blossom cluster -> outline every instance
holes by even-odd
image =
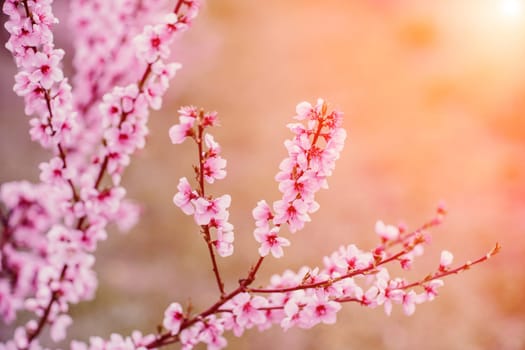
[[[178,191],[172,201],[187,215],[193,215],[196,224],[202,227],[206,241],[214,246],[218,254],[224,258],[233,254],[233,245],[234,239],[233,226],[229,221],[229,213],[228,209],[231,203],[231,197],[227,194],[217,197],[205,193],[205,183],[212,184],[217,180],[225,178],[226,174],[226,161],[221,155],[221,148],[214,138],[206,129],[217,125],[217,113],[200,110],[193,106],[189,106],[179,109],[179,122],[170,128],[169,135],[173,144],[179,144],[190,138],[196,143],[198,150],[199,165],[194,167],[197,184],[197,189],[192,188],[186,176],[180,179],[177,187]],[[215,239],[210,238],[212,228],[215,232]]]
[[[429,243],[429,229],[441,223],[446,212],[444,205],[439,205],[436,216],[415,230],[409,231],[404,225],[394,226],[378,221],[374,229],[381,242],[369,251],[363,251],[353,244],[342,246],[330,255],[323,258],[323,268],[302,267],[297,273],[287,269],[283,274],[273,276],[268,286],[264,288],[251,287],[266,256],[271,252],[274,257],[281,257],[284,253],[282,247],[290,244],[289,240],[277,235],[282,224],[286,223],[292,232],[299,230],[310,220],[309,214],[319,208],[313,196],[320,188],[327,187],[327,177],[331,174],[342,147],[346,134],[341,127],[342,113],[335,111],[329,112],[327,103],[320,98],[314,106],[305,102],[298,104],[296,119],[306,120],[306,124],[294,123],[287,126],[294,134],[294,138],[285,142],[289,157],[282,161],[276,179],[283,197],[273,203],[273,209],[264,201],[260,201],[252,212],[257,226],[253,235],[260,244],[258,261],[250,269],[246,278],[240,279],[238,287],[229,293],[222,293],[220,299],[208,309],[194,316],[177,302],[171,303],[164,313],[163,327],[166,331],[150,343],[147,347],[158,347],[179,341],[183,349],[191,349],[200,343],[206,344],[208,349],[222,349],[228,345],[224,333],[229,330],[236,336],[241,336],[245,330],[255,327],[260,330],[266,330],[276,323],[284,330],[294,327],[310,328],[320,323],[334,324],[343,303],[353,302],[371,308],[382,306],[389,316],[395,303],[401,305],[406,315],[413,315],[416,305],[434,300],[440,287],[444,285],[442,278],[465,270],[474,265],[485,261],[498,252],[498,245],[486,255],[474,261],[452,269],[453,256],[451,252],[443,250],[436,270],[423,279],[411,282],[402,277],[392,277],[387,265],[397,263],[404,269],[411,269],[416,256],[423,254],[424,244]],[[173,143],[180,143],[189,137],[196,138],[192,119],[182,112],[179,123],[169,130]],[[194,213],[198,192],[187,188],[187,182],[184,178],[175,199],[175,204],[188,214]]]
[[[172,13],[163,16],[163,1],[126,0],[113,2],[99,1],[72,1],[72,25],[77,36],[75,63],[76,70],[75,87],[71,86],[62,69],[63,50],[55,48],[52,26],[58,22],[52,11],[52,0],[6,0],[2,10],[10,17],[4,25],[10,34],[6,47],[13,55],[18,71],[15,77],[14,92],[24,98],[26,115],[32,115],[30,137],[53,153],[53,158],[40,164],[40,184],[33,185],[26,182],[5,183],[0,187],[2,235],[0,250],[2,269],[0,276],[0,313],[4,322],[12,322],[22,308],[36,316],[15,330],[13,339],[5,344],[9,348],[39,348],[38,338],[45,327],[50,326],[50,336],[56,342],[66,337],[65,329],[73,322],[68,314],[69,305],[93,298],[98,282],[93,268],[97,243],[107,237],[106,226],[113,221],[123,232],[135,224],[139,213],[139,207],[125,198],[126,191],[120,184],[120,178],[133,153],[144,146],[150,109],[159,109],[171,79],[180,65],[168,62],[170,47],[176,35],[189,27],[198,10],[197,1],[179,1]],[[144,20],[151,20],[157,24],[144,26]],[[108,65],[101,57],[111,60]],[[106,32],[116,33],[112,38]],[[109,175],[110,181],[103,181]]]
[[[265,200],[259,201],[253,213],[256,223],[256,228],[254,232],[255,239],[260,243],[259,254],[264,257],[271,252],[274,257],[278,258],[283,255],[282,247],[291,245],[289,240],[278,235],[282,224],[287,224],[292,233],[302,229],[305,223],[311,220],[309,215],[318,209],[319,205],[315,200],[315,193],[322,188],[327,188],[327,177],[331,175],[344,144],[347,132],[341,127],[342,121],[342,114],[337,111],[328,112],[328,104],[320,98],[314,106],[307,102],[300,103],[297,107],[295,119],[306,122],[291,123],[287,126],[295,136],[284,143],[289,155],[279,165],[280,170],[275,178],[279,183],[279,189],[282,193],[282,198],[274,202],[271,208]]]

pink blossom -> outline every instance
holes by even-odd
[[[194,348],[199,342],[199,335],[203,327],[202,322],[196,322],[193,326],[186,328],[180,332],[180,336],[179,336],[182,347],[182,350],[190,350]]]
[[[290,241],[285,238],[278,236],[279,228],[275,227],[270,230],[264,227],[258,227],[254,232],[255,238],[261,245],[259,249],[259,253],[262,257],[266,256],[271,252],[275,258],[279,258],[283,256],[283,251],[282,246],[290,246]]]
[[[66,169],[61,158],[56,157],[47,162],[41,163],[39,166],[41,170],[40,179],[42,182],[57,185],[62,185],[68,179],[72,178],[71,172],[73,171],[70,169]]]
[[[173,62],[167,64],[160,60],[153,63],[151,68],[157,79],[160,85],[165,89],[167,89],[169,85],[169,81],[173,78],[178,70],[182,68],[181,64]]]
[[[135,43],[139,57],[145,60],[146,62],[151,63],[155,62],[158,58],[166,59],[169,54],[169,49],[167,45],[167,41],[168,37],[166,35],[164,26],[159,25],[157,26],[146,26],[143,33],[135,38]]]
[[[452,264],[453,260],[453,254],[450,252],[446,250],[445,250],[441,252],[440,263],[440,270],[445,270]]]
[[[375,226],[375,230],[378,235],[385,240],[390,241],[397,239],[399,235],[399,230],[397,227],[390,225],[385,225],[381,220],[377,221]]]
[[[181,305],[177,303],[171,303],[165,311],[164,315],[163,324],[164,328],[171,332],[173,334],[178,334],[183,320],[184,320],[184,314]]]
[[[263,310],[259,310],[267,305],[267,300],[260,296],[256,296],[252,297],[249,293],[240,293],[232,299],[233,304],[234,306],[232,311],[236,318],[236,322],[241,326],[246,326],[254,324],[260,324],[265,322],[265,314]]]
[[[202,324],[202,328],[198,336],[199,341],[207,344],[207,350],[217,350],[222,349],[227,346],[227,341],[223,336],[224,328],[220,319],[218,319],[213,315],[211,315],[205,319],[205,320]]]
[[[116,222],[120,232],[127,232],[133,228],[137,223],[141,214],[142,210],[141,206],[130,200],[123,200],[120,204],[116,212],[112,217]]]
[[[218,124],[218,116],[217,112],[207,112],[203,114],[203,119],[202,123],[203,127],[208,127],[217,126]]]
[[[227,209],[230,205],[231,201],[231,197],[228,195],[223,195],[214,199],[207,200],[201,197],[192,201],[195,207],[195,211],[194,216],[195,220],[198,225],[208,225],[212,219],[219,220],[226,219],[229,215]]]
[[[445,283],[441,280],[437,279],[429,282],[428,284],[424,285],[425,292],[427,301],[432,301],[438,294],[438,293],[437,289],[443,286],[444,284]]]
[[[218,253],[221,257],[225,257],[233,255],[233,250],[234,234],[232,230],[233,226],[230,224],[225,230],[224,226],[218,228],[216,233],[217,239],[213,243]]]
[[[290,298],[284,305],[284,316],[280,323],[280,325],[285,331],[295,326],[302,328],[310,328],[311,326],[310,318],[303,310],[304,305],[302,301],[306,302],[308,299],[304,297],[304,293],[296,293],[294,297]]]
[[[254,218],[256,221],[256,226],[259,227],[266,227],[268,224],[273,218],[273,214],[270,207],[265,200],[260,200],[257,204],[255,208],[253,209],[252,214]]]
[[[309,103],[305,101],[303,101],[296,106],[296,111],[297,115],[295,118],[299,120],[307,119],[313,111],[312,105]]]
[[[417,296],[415,292],[414,291],[411,291],[407,292],[403,295],[402,302],[404,313],[408,316],[412,315],[415,311],[417,300]]]
[[[179,118],[179,123],[172,126],[169,130],[169,134],[172,144],[179,144],[183,142],[187,137],[191,137],[193,134],[193,126],[195,118],[182,115]]]
[[[203,172],[204,178],[208,183],[212,184],[216,180],[224,179],[226,177],[226,173],[225,169],[227,161],[219,156],[211,157],[206,159],[203,165]]]
[[[72,318],[67,315],[63,314],[59,316],[58,316],[56,320],[53,322],[50,333],[51,337],[53,341],[58,342],[66,338],[66,328],[71,325],[72,321]]]
[[[35,83],[40,83],[44,89],[49,89],[54,82],[57,82],[63,79],[63,75],[62,70],[57,66],[65,53],[61,50],[53,50],[53,52],[49,55],[39,52],[34,55],[31,64],[35,69],[32,73],[30,77],[31,81]]]
[[[197,192],[192,189],[186,177],[184,177],[179,180],[179,183],[177,187],[178,191],[173,198],[174,204],[180,208],[187,215],[193,215],[195,210],[192,201],[198,198]]]
[[[15,84],[13,88],[14,92],[18,95],[20,96],[24,96],[26,95],[37,87],[34,82],[30,79],[30,74],[26,71],[21,71],[15,75]]]
[[[336,321],[336,314],[341,308],[341,304],[334,301],[327,300],[320,298],[316,298],[306,305],[305,311],[308,315],[311,321],[317,323],[321,322],[327,324],[334,324]]]
[[[308,209],[308,205],[301,199],[297,199],[292,202],[287,202],[283,200],[276,201],[273,208],[275,212],[275,216],[273,220],[274,224],[278,225],[284,223],[288,223],[291,232],[295,232],[303,228],[305,223],[310,221],[310,217],[307,213]]]

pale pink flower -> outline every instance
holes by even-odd
[[[164,315],[163,324],[164,328],[169,331],[174,335],[179,333],[180,327],[184,319],[184,315],[182,307],[179,303],[171,303],[165,311]]]
[[[192,201],[195,207],[195,211],[194,216],[195,220],[198,225],[208,225],[212,219],[218,220],[222,220],[226,219],[229,215],[227,209],[230,205],[231,201],[230,195],[225,195],[221,196],[214,199],[207,200],[201,197]]]
[[[62,159],[58,157],[54,157],[48,162],[44,162],[39,165],[41,171],[40,175],[40,179],[42,182],[51,184],[58,185],[64,184],[65,180],[71,177],[71,169],[65,169]]]
[[[210,127],[218,125],[218,116],[217,112],[207,112],[203,115],[203,119],[202,123],[203,127]]]
[[[218,254],[222,257],[232,256],[234,248],[233,245],[234,240],[233,225],[229,224],[224,226],[227,228],[219,227],[216,232],[217,238],[213,243],[216,249]]]
[[[288,202],[281,200],[274,202],[273,208],[275,212],[275,216],[273,220],[274,224],[278,225],[284,223],[288,223],[291,233],[295,232],[303,228],[305,223],[311,220],[307,213],[308,209],[308,205],[301,199],[297,199],[292,202]]]
[[[66,328],[72,324],[72,319],[69,315],[63,314],[59,316],[58,316],[56,320],[55,319],[51,326],[50,333],[51,339],[56,342],[58,342],[66,338]]]
[[[151,70],[158,80],[160,85],[165,89],[169,88],[169,83],[170,79],[174,77],[177,71],[182,68],[181,64],[176,62],[168,63],[167,64],[159,60],[152,64]]]
[[[404,313],[408,316],[412,315],[415,311],[417,299],[417,295],[415,292],[411,290],[411,291],[407,292],[403,295],[402,302]]]
[[[377,234],[383,239],[387,241],[391,241],[397,239],[399,236],[399,229],[396,227],[391,225],[387,225],[383,223],[384,222],[380,220],[376,222],[375,229],[376,234]]]
[[[304,200],[309,201],[313,199],[314,193],[318,188],[313,180],[306,173],[297,179],[289,179],[279,182],[279,189],[283,194],[283,200],[288,201],[292,201],[297,198],[301,198]]]
[[[134,41],[137,49],[138,56],[146,61],[146,62],[151,63],[155,62],[159,58],[166,59],[169,54],[169,48],[166,42],[167,38],[164,32],[164,26],[146,26],[142,34],[136,37]]]
[[[439,279],[438,279],[430,281],[427,285],[426,283],[424,286],[426,297],[426,301],[432,301],[438,294],[438,293],[437,289],[443,286],[444,282]]]
[[[199,340],[207,345],[207,350],[216,350],[223,349],[227,344],[227,340],[223,337],[224,329],[221,320],[216,318],[215,315],[210,315],[212,316],[207,317],[202,324],[202,328],[198,336]]]
[[[127,232],[136,225],[139,219],[142,210],[141,206],[129,200],[125,200],[121,202],[117,211],[112,218],[115,220],[119,230],[124,233]]]
[[[178,207],[187,215],[193,215],[195,209],[192,202],[193,200],[198,198],[198,195],[196,191],[192,190],[191,186],[188,181],[186,177],[184,177],[179,180],[179,183],[177,187],[178,191],[173,198],[174,204]]]
[[[317,323],[321,322],[327,324],[334,324],[336,321],[336,316],[337,312],[341,309],[340,303],[333,301],[328,300],[321,298],[314,298],[305,308],[305,312],[308,316],[312,322]]]
[[[311,114],[313,110],[312,105],[308,102],[304,101],[297,104],[296,108],[296,112],[297,114],[295,118],[299,120],[302,120],[308,118],[310,114]]]
[[[226,176],[226,171],[225,169],[227,162],[226,160],[219,156],[213,156],[215,157],[210,157],[206,159],[203,165],[203,172],[204,178],[208,183],[212,184],[216,180],[224,179]]]
[[[194,117],[190,117],[182,115],[179,118],[179,123],[172,126],[169,130],[169,136],[173,144],[180,144],[188,137],[193,136],[193,127],[195,119]]]
[[[13,89],[16,94],[20,96],[24,96],[36,88],[35,84],[30,78],[30,76],[28,72],[24,71],[21,71],[15,75],[15,83]]]
[[[267,300],[260,296],[256,296],[252,297],[249,293],[240,293],[232,299],[234,306],[232,311],[236,318],[236,322],[241,326],[248,326],[254,324],[260,324],[265,322],[265,312],[259,309],[267,306]]]
[[[51,88],[52,84],[61,80],[64,78],[62,70],[59,68],[59,64],[64,54],[63,50],[53,50],[49,55],[39,52],[36,53],[33,57],[32,64],[35,69],[31,74],[30,79],[35,83],[40,83],[45,90]]]
[[[304,303],[308,301],[308,298],[305,298],[303,293],[298,293],[293,297],[289,298],[284,305],[284,316],[280,323],[280,325],[285,331],[295,326],[302,328],[310,328],[312,323],[311,324],[310,317],[303,311]]]
[[[445,250],[441,252],[440,263],[440,270],[445,270],[452,264],[453,260],[453,254],[450,252],[446,250]]]
[[[273,218],[273,214],[270,207],[266,201],[262,200],[257,203],[256,207],[252,210],[252,214],[254,218],[256,221],[256,227],[266,227],[268,224]]]
[[[259,253],[262,257],[266,256],[271,252],[275,258],[279,258],[283,256],[283,246],[290,246],[290,242],[288,239],[278,236],[279,227],[275,227],[270,230],[265,227],[258,227],[254,232],[255,239],[261,244],[259,249]]]
[[[182,347],[182,350],[190,350],[194,348],[199,342],[199,338],[198,337],[203,327],[202,322],[196,322],[193,326],[186,328],[180,332],[180,336],[179,336]]]
[[[166,89],[164,86],[159,83],[150,83],[145,89],[145,96],[151,108],[155,110],[160,110],[162,106],[162,97]]]

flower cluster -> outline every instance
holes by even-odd
[[[202,227],[206,241],[215,247],[218,254],[223,257],[233,255],[233,243],[234,239],[233,226],[229,221],[229,213],[228,209],[231,203],[231,197],[227,194],[217,197],[205,193],[205,183],[212,184],[217,180],[223,179],[226,175],[226,160],[221,157],[221,148],[212,135],[206,132],[206,128],[217,125],[217,112],[205,112],[192,106],[179,109],[179,122],[170,128],[169,135],[173,144],[180,144],[190,137],[197,145],[199,156],[199,165],[194,167],[198,188],[193,189],[186,177],[181,178],[177,187],[178,191],[172,200],[186,215],[193,215],[195,222]],[[215,232],[215,239],[210,238],[212,228]]]
[[[113,2],[95,1],[72,1],[73,14],[71,23],[77,35],[75,65],[77,69],[74,90],[60,67],[65,52],[54,47],[52,25],[58,22],[52,11],[52,0],[6,0],[2,10],[10,17],[5,26],[11,36],[6,46],[12,53],[19,71],[15,77],[14,92],[24,97],[26,114],[32,115],[30,137],[55,154],[50,160],[40,164],[40,184],[32,185],[25,182],[7,183],[0,187],[1,199],[6,212],[0,211],[3,229],[0,250],[2,269],[0,276],[0,311],[5,322],[11,322],[22,308],[37,316],[16,329],[13,340],[5,345],[22,349],[39,347],[38,338],[45,327],[49,325],[51,338],[56,341],[63,339],[71,320],[67,313],[70,305],[93,297],[98,282],[93,268],[97,243],[107,237],[106,226],[113,221],[123,230],[129,229],[138,219],[139,207],[125,199],[126,191],[120,184],[120,178],[132,155],[138,148],[143,148],[148,130],[146,125],[150,109],[159,109],[171,79],[180,65],[167,62],[169,47],[178,33],[188,28],[197,13],[197,1],[178,1],[174,12],[160,17],[163,1],[126,0]],[[157,24],[143,28],[146,19],[155,20]],[[163,34],[157,38],[151,38],[151,30]],[[113,65],[100,60],[104,55]],[[154,48],[143,44],[155,42]],[[108,174],[112,181],[103,181]],[[164,53],[155,56],[154,50]],[[110,31],[117,36],[107,36]]]
[[[322,188],[327,188],[327,177],[331,175],[344,144],[347,132],[341,127],[342,121],[342,114],[337,111],[328,112],[328,104],[320,98],[314,106],[307,102],[300,103],[297,107],[295,119],[306,122],[290,123],[288,127],[294,135],[293,139],[284,142],[288,152],[288,157],[281,162],[276,179],[279,183],[279,189],[282,193],[282,198],[273,203],[273,211],[264,199],[259,202],[253,211],[253,215],[256,222],[256,228],[254,232],[255,239],[260,243],[259,254],[264,257],[271,252],[274,257],[278,258],[283,255],[283,246],[290,246],[290,241],[278,235],[282,224],[286,223],[292,233],[302,229],[305,223],[311,220],[309,215],[318,209],[319,205],[315,200],[315,193]]]

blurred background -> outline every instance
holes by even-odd
[[[214,194],[232,194],[231,219],[236,228],[235,256],[219,260],[229,290],[256,259],[251,210],[259,199],[276,200],[279,194],[273,177],[285,152],[282,142],[290,136],[284,125],[290,121],[297,103],[322,97],[344,112],[349,139],[328,189],[317,196],[321,207],[305,230],[292,236],[292,245],[283,259],[265,262],[256,283],[264,286],[271,275],[286,269],[320,265],[323,257],[343,244],[354,243],[367,250],[377,242],[373,229],[377,218],[395,224],[402,220],[413,228],[430,218],[439,200],[445,200],[450,213],[443,226],[435,230],[433,242],[410,275],[418,279],[437,266],[441,249],[454,251],[457,264],[484,255],[498,241],[504,248],[494,259],[461,275],[449,277],[437,301],[419,306],[414,316],[406,317],[398,306],[388,318],[381,309],[371,310],[355,305],[345,305],[335,326],[318,326],[310,330],[283,331],[277,327],[263,333],[251,329],[239,340],[229,335],[230,349],[494,349],[517,350],[525,348],[525,0],[348,0],[302,1],[208,0],[192,29],[178,41],[173,58],[184,65],[172,84],[162,111],[153,113],[148,147],[135,157],[123,180],[131,196],[145,208],[141,223],[128,235],[114,234],[99,248],[96,268],[100,282],[96,300],[73,307],[74,322],[69,331],[70,339],[86,340],[88,335],[108,336],[113,332],[154,331],[170,301],[191,302],[200,311],[216,300],[216,289],[205,246],[190,218],[181,214],[171,201],[180,176],[190,176],[197,151],[189,144],[171,146],[166,130],[177,121],[176,111],[181,105],[192,104],[219,112],[222,126],[213,131],[228,161],[228,177],[210,188]],[[5,48],[0,55],[1,88],[0,93],[0,182],[38,178],[38,163],[50,157],[29,140],[21,99],[12,92],[14,64]],[[58,39],[58,46],[69,48],[71,40],[64,29]],[[67,1],[56,0],[57,6],[67,6]],[[65,19],[67,9],[58,14]]]

